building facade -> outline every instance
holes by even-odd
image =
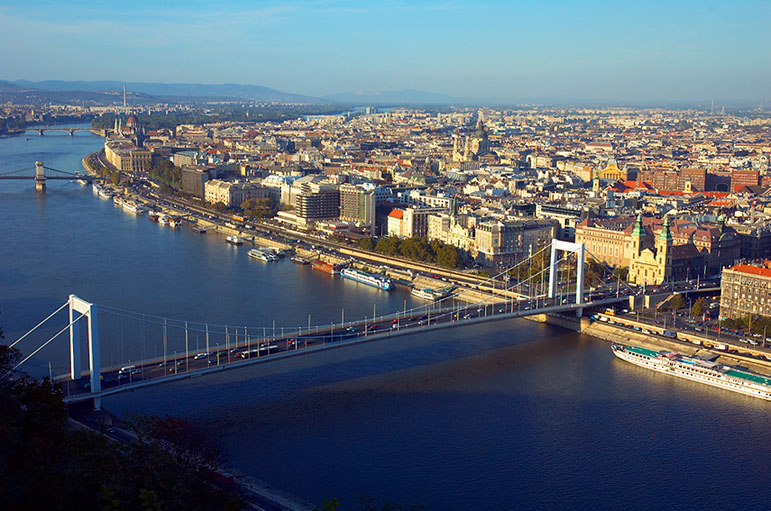
[[[123,140],[108,140],[104,146],[106,158],[117,170],[125,172],[147,172],[151,167],[152,155],[149,150],[135,146],[132,142]]]
[[[723,270],[721,284],[720,317],[732,319],[742,318],[748,315],[759,315],[771,317],[771,272],[770,261],[766,261],[764,266],[755,266],[747,264],[740,264]]]

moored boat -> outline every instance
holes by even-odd
[[[123,209],[135,214],[140,215],[144,214],[146,210],[142,205],[133,201],[129,200],[123,200],[121,203]]]
[[[294,256],[289,259],[293,263],[302,265],[306,265],[310,264],[310,261],[306,259],[302,258],[298,256]]]
[[[311,262],[312,268],[326,273],[333,274],[340,274],[340,266],[318,259]]]
[[[226,238],[226,242],[235,245],[241,245],[245,242],[244,241],[241,237],[234,235],[228,235]]]
[[[275,262],[279,260],[279,258],[273,254],[269,252],[259,249],[250,249],[247,253],[249,257],[265,262]]]
[[[411,295],[421,298],[430,300],[435,301],[445,297],[447,295],[441,291],[428,288],[413,288],[411,291]]]
[[[771,401],[771,376],[755,373],[744,367],[732,366],[668,351],[657,351],[636,346],[627,346],[614,343],[611,347],[616,357],[636,365],[674,376],[721,388],[746,395]]]
[[[386,290],[394,289],[393,281],[389,278],[383,276],[370,274],[366,272],[352,268],[346,268],[340,271],[341,275],[346,278],[352,280],[381,289]]]

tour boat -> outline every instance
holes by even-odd
[[[678,353],[666,351],[657,351],[641,347],[613,344],[611,348],[615,356],[630,363],[653,370],[674,376],[721,388],[746,395],[771,401],[771,376],[764,375],[753,372],[746,368],[722,364],[695,357],[689,357]]]
[[[340,273],[343,277],[349,279],[384,290],[390,290],[394,287],[392,279],[383,276],[370,274],[363,271],[351,268],[344,268]]]

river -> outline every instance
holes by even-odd
[[[655,508],[682,509],[766,509],[771,498],[769,403],[651,372],[614,359],[606,342],[525,320],[509,321],[403,337],[151,388],[105,399],[104,406],[117,414],[132,411],[174,415],[199,423],[216,433],[233,466],[312,502],[338,497],[345,511],[356,508],[359,494],[403,505],[423,504],[427,510]],[[125,212],[70,181],[49,182],[46,195],[36,195],[32,181],[0,181],[0,323],[13,341],[75,293],[87,300],[148,314],[232,325],[304,326],[310,313],[313,322],[339,322],[343,308],[348,319],[409,307],[417,303],[404,290],[387,293],[284,262],[269,265],[249,260],[245,248],[228,247],[221,236],[165,228]],[[82,156],[101,147],[101,139],[88,133],[47,135],[0,139],[0,173],[33,165],[36,159],[61,170],[79,170]],[[126,329],[104,319],[102,362],[113,363],[142,351]],[[32,360],[28,370],[37,375],[65,372],[67,340],[62,336]],[[57,331],[52,327],[19,344],[26,353]]]

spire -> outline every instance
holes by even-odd
[[[645,232],[643,226],[641,213],[638,213],[632,233],[631,232],[632,237],[644,238]]]
[[[661,232],[660,231],[659,240],[670,242],[674,239],[673,238],[669,226],[669,216],[665,217]]]

